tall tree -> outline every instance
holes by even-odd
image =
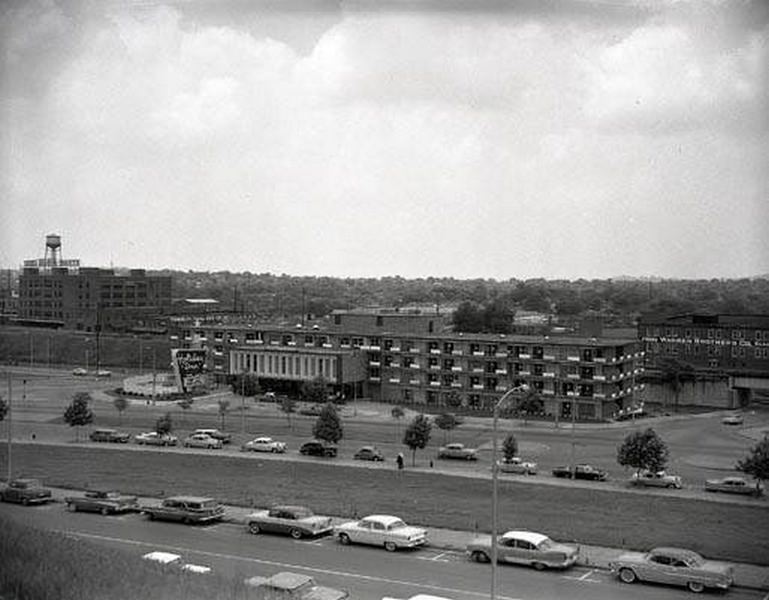
[[[303,384],[301,392],[302,400],[318,404],[327,403],[328,399],[327,384],[326,380],[322,376],[318,376],[310,381],[308,381]]]
[[[289,428],[293,430],[293,425],[291,417],[291,414],[295,412],[295,406],[296,404],[293,398],[287,395],[282,397],[279,407],[281,411],[285,414],[288,422]]]
[[[462,404],[462,397],[460,393],[455,390],[451,390],[446,396],[445,401],[447,407],[452,408],[459,408]]]
[[[411,422],[406,429],[403,440],[404,445],[411,449],[412,453],[412,466],[415,466],[415,457],[417,449],[424,449],[427,445],[429,441],[431,433],[432,425],[429,419],[423,414],[418,414]]]
[[[435,425],[444,432],[444,444],[447,440],[448,434],[460,424],[454,414],[446,412],[439,415],[435,418]]]
[[[326,403],[323,407],[313,427],[313,434],[315,438],[329,442],[336,443],[343,437],[343,430],[341,420],[336,406],[332,403]]]
[[[86,392],[78,392],[73,397],[72,401],[65,411],[64,416],[65,422],[71,426],[76,428],[76,441],[79,441],[79,437],[80,427],[87,425],[93,422],[93,414],[89,406],[92,399],[90,395]]]
[[[769,436],[766,436],[752,448],[749,455],[737,463],[736,469],[752,476],[756,481],[756,491],[760,494],[761,487],[761,483],[769,479]]]
[[[400,406],[395,405],[391,410],[391,415],[396,421],[396,444],[400,437],[400,423],[401,419],[405,416],[405,410]]]
[[[128,408],[128,401],[123,395],[119,395],[114,398],[113,404],[119,414],[119,422],[122,426],[122,418],[123,412]]]
[[[652,428],[648,428],[643,431],[629,433],[617,451],[617,462],[623,466],[635,468],[637,473],[644,469],[654,472],[661,471],[666,467],[669,455],[669,451],[665,443]]]
[[[502,453],[506,461],[509,461],[513,458],[518,455],[518,443],[516,438],[513,433],[509,433],[504,440],[502,446]]]

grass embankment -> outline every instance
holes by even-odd
[[[306,504],[319,513],[347,516],[381,513],[394,513],[415,524],[462,530],[490,531],[491,481],[442,474],[336,466],[327,462],[298,462],[266,460],[251,456],[238,457],[156,452],[134,452],[122,450],[18,445],[13,451],[17,472],[43,478],[49,485],[80,488],[93,486],[112,487],[134,494],[156,496],[181,493],[207,494],[234,505],[261,506],[288,502]],[[508,480],[500,482],[500,522],[502,528],[523,528],[545,532],[556,539],[575,540],[587,544],[643,549],[658,545],[686,546],[709,557],[752,563],[769,564],[769,509],[662,495],[642,495],[564,486],[553,487]]]
[[[130,553],[66,537],[61,534],[31,528],[0,516],[0,598],[19,600],[90,600],[94,599],[131,600],[138,598],[180,600],[238,600],[248,598],[243,582],[226,580],[215,575],[203,576],[183,573],[172,568],[148,562]]]

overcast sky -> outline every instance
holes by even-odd
[[[45,234],[61,234],[64,258],[79,258],[87,265],[285,273],[294,275],[597,278],[625,275],[697,278],[750,276],[769,273],[769,2],[698,0],[449,1],[183,0],[164,3],[141,0],[19,0],[0,3],[0,42],[3,54],[0,99],[0,266],[8,268],[43,255]]]

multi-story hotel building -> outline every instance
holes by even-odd
[[[128,275],[116,275],[112,269],[81,267],[78,259],[62,260],[57,256],[61,241],[58,235],[48,235],[46,241],[46,258],[26,261],[19,278],[19,289],[18,322],[22,324],[54,326],[95,332],[98,324],[103,331],[124,331],[140,328],[150,329],[154,327],[159,316],[167,313],[171,305],[171,278],[166,276],[148,276],[143,269],[132,269]]]
[[[642,386],[636,381],[642,370],[643,355],[637,338],[622,339],[547,335],[464,334],[448,331],[443,315],[392,310],[366,311],[335,311],[327,321],[310,326],[283,327],[245,323],[209,324],[182,328],[171,341],[181,347],[208,347],[208,369],[221,380],[238,373],[255,373],[266,388],[297,392],[301,383],[322,375],[334,390],[349,399],[363,396],[385,402],[439,406],[451,405],[457,397],[465,407],[487,410],[510,388],[526,385],[541,392],[545,413],[568,419],[574,409],[579,420],[602,419],[635,405]]]

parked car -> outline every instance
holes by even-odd
[[[222,432],[218,429],[204,428],[194,430],[192,435],[203,434],[218,440],[222,442],[222,444],[231,443],[231,434]]]
[[[458,443],[450,443],[439,448],[438,455],[438,459],[452,459],[477,460],[477,450],[472,448],[465,447],[464,444]]]
[[[87,490],[83,496],[69,496],[64,499],[68,509],[74,512],[80,511],[89,512],[98,512],[104,515],[128,512],[138,510],[138,501],[136,496],[121,495],[118,491],[98,490]]]
[[[353,458],[357,460],[364,460],[378,462],[384,461],[384,457],[382,453],[379,449],[374,446],[363,446],[354,454]]]
[[[412,548],[424,545],[427,540],[427,533],[425,529],[408,525],[398,517],[386,515],[371,515],[359,520],[343,523],[335,528],[335,534],[342,544],[358,543],[382,546],[388,551],[392,552],[402,548]]]
[[[266,510],[262,510],[251,513],[246,520],[248,531],[253,534],[258,534],[263,532],[272,533],[288,534],[295,539],[325,535],[333,531],[332,518],[324,516],[314,515],[310,509],[302,506],[286,505],[279,505]]]
[[[11,502],[20,503],[24,505],[37,504],[41,504],[52,501],[52,492],[50,489],[43,487],[38,479],[28,478],[20,478],[12,480],[0,490],[0,500],[7,502]]]
[[[112,373],[111,371],[102,369],[98,369],[95,374],[99,378],[106,378],[111,377]]]
[[[501,459],[498,463],[499,472],[508,473],[534,475],[537,473],[537,462],[526,461],[518,457],[514,457],[510,459]]]
[[[609,474],[604,470],[585,464],[579,464],[574,467],[573,474],[571,468],[568,466],[561,466],[555,467],[552,471],[553,477],[566,478],[570,478],[587,480],[600,481],[605,481]]]
[[[734,414],[725,416],[722,420],[722,423],[728,425],[742,425],[744,422],[744,418],[742,414]]]
[[[300,454],[305,455],[313,456],[336,457],[338,452],[338,449],[336,445],[332,443],[318,440],[304,442],[299,450]]]
[[[182,571],[198,574],[207,574],[213,570],[206,566],[187,563],[183,562],[181,555],[160,551],[153,551],[142,556],[143,559],[164,565],[169,565]]]
[[[644,470],[633,475],[631,482],[635,485],[647,487],[659,487],[680,489],[682,486],[681,479],[679,476],[667,474],[665,471],[654,472]]]
[[[559,543],[540,533],[525,531],[509,531],[497,537],[497,557],[499,562],[504,562],[528,565],[540,570],[547,568],[567,568],[571,566],[577,561],[579,553],[579,546],[572,544]],[[467,547],[467,552],[470,558],[477,562],[489,562],[492,556],[491,541],[491,536],[484,536],[473,540]]]
[[[269,577],[254,576],[245,580],[245,585],[253,591],[247,596],[259,600],[346,600],[350,596],[348,591],[317,585],[312,576],[289,572],[281,572]]]
[[[302,407],[298,411],[300,415],[311,416],[318,416],[322,413],[323,405],[321,404],[317,404],[315,405]]]
[[[160,506],[142,506],[141,510],[150,520],[157,519],[162,520],[177,521],[188,524],[206,523],[222,519],[224,515],[224,507],[212,498],[192,496],[175,496],[164,499]]]
[[[76,376],[85,376],[89,373],[88,372],[85,368],[79,367],[72,370],[72,374]]]
[[[651,582],[683,586],[696,593],[702,592],[707,588],[715,588],[726,591],[733,583],[733,568],[728,564],[705,560],[702,556],[692,551],[678,548],[661,547],[654,549],[647,553],[629,552],[621,555],[608,565],[623,583],[632,583],[636,581]]]
[[[265,452],[272,453],[285,453],[286,449],[286,443],[274,440],[270,437],[258,437],[245,443],[241,447],[241,451]]]
[[[745,495],[761,495],[762,489],[760,482],[752,484],[743,478],[731,476],[719,479],[710,479],[706,480],[705,487],[705,491],[731,493]]]
[[[193,433],[183,440],[183,446],[187,448],[197,448],[220,449],[223,447],[222,441],[203,433]]]
[[[148,432],[135,435],[134,440],[136,444],[143,445],[170,446],[176,446],[178,442],[178,437],[169,434],[154,432]]]
[[[129,433],[124,432],[120,432],[114,429],[102,429],[94,429],[89,436],[91,441],[98,442],[124,443],[128,443],[131,437]]]

